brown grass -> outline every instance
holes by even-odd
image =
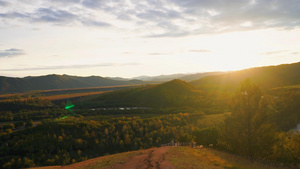
[[[111,155],[95,158],[77,163],[61,167],[62,166],[52,166],[42,167],[28,168],[31,169],[55,169],[59,168],[66,169],[106,169],[111,168],[119,164],[123,164],[133,157],[136,156],[138,156],[144,153],[144,150],[140,150],[142,151],[134,151]]]
[[[113,89],[109,91],[112,91],[115,89],[113,88],[124,87],[129,87],[140,86],[138,85],[116,85],[118,86],[113,86],[95,87],[79,88],[61,89],[43,90],[30,91],[23,93],[10,94],[6,94],[0,95],[0,102],[8,101],[12,101],[12,99],[11,98],[16,96],[19,97],[24,97],[24,96],[32,94],[32,93],[37,94],[42,93],[48,95],[50,96],[38,96],[39,98],[53,100],[59,100],[63,99],[70,98],[85,96],[101,94],[108,91],[104,91],[88,92],[84,92],[81,90],[92,89],[107,89],[111,88]],[[52,95],[51,94],[51,92],[58,91],[68,91],[71,90],[78,90],[78,92],[70,94]],[[27,98],[22,98],[19,100],[24,100]],[[49,92],[50,94],[48,94]]]
[[[217,150],[202,148],[204,149],[194,149],[190,147],[175,147],[171,149],[170,149],[168,158],[176,167],[184,169],[187,168],[198,168],[217,169],[221,168],[236,169],[283,169],[281,168],[272,166],[256,162],[251,162],[245,158],[238,156],[233,155],[223,152],[217,151]]]
[[[72,169],[70,168],[79,169],[108,169],[117,168],[128,169],[128,163],[136,163],[129,166],[134,166],[139,165],[142,163],[147,163],[147,159],[141,158],[145,156],[151,152],[161,152],[159,153],[153,153],[149,155],[153,161],[157,156],[162,156],[165,161],[171,163],[165,166],[160,165],[161,168],[180,169],[241,169],[284,169],[286,168],[281,168],[256,162],[251,162],[243,157],[237,156],[211,149],[195,149],[190,147],[184,146],[186,147],[167,147],[155,148],[144,150],[128,152],[100,157],[69,165],[68,166],[60,167],[63,169]],[[53,166],[51,167],[45,167],[33,168],[36,169],[52,169],[60,168],[59,166]],[[167,149],[167,151],[159,151],[163,149]]]
[[[102,94],[107,92],[111,92],[109,91],[101,91],[99,92],[93,92],[81,93],[65,94],[60,95],[44,96],[39,96],[38,98],[42,99],[51,100],[61,100],[69,98],[73,98],[85,96],[95,95]],[[5,100],[0,100],[0,102],[9,101],[13,101],[10,99],[3,99]],[[21,98],[23,99],[18,99],[22,101],[23,101],[27,99],[28,98]]]
[[[86,96],[95,95],[105,93],[110,91],[101,91],[99,92],[94,92],[82,93],[66,94],[60,95],[46,96],[38,97],[42,99],[55,100],[60,100],[68,98],[72,98]]]

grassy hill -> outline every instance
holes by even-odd
[[[200,79],[195,81],[191,82],[192,84],[200,87],[201,88],[219,89],[230,90],[234,90],[239,86],[240,82],[248,78],[250,78],[252,82],[266,89],[278,87],[296,85],[300,84],[300,61],[299,63],[287,64],[280,65],[276,66],[270,66],[253,68],[232,72],[219,75],[209,76]]]
[[[175,107],[182,106],[195,106],[199,103],[201,99],[201,95],[199,90],[194,86],[186,82],[177,79],[162,84],[156,85],[150,85],[124,90],[116,91],[98,96],[98,97],[86,101],[83,105],[85,107],[97,107],[105,106],[103,107],[122,106],[133,106],[156,107],[170,107],[177,106]]]
[[[70,169],[77,169],[81,168],[90,169],[121,169],[144,168],[158,168],[181,169],[195,168],[216,169],[228,168],[235,169],[266,169],[264,168],[273,169],[280,169],[280,167],[276,167],[256,162],[251,163],[247,159],[237,156],[211,149],[196,149],[189,147],[162,147],[158,148],[154,148],[145,150],[134,151],[100,157],[77,163],[62,167],[60,166],[53,166],[33,168],[31,169],[53,169],[57,168]]]
[[[142,84],[145,82],[139,80],[121,81],[114,80],[105,78],[98,76],[83,77],[75,76],[61,75],[57,75],[53,74],[53,75],[40,76],[34,77],[16,78],[6,77],[0,76],[0,94],[24,92],[34,90],[40,90],[63,89],[76,88],[93,87],[111,86],[120,85]]]

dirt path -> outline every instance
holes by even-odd
[[[135,156],[125,163],[123,164],[119,164],[115,166],[114,166],[110,168],[123,169],[174,169],[175,167],[167,160],[166,160],[165,156],[167,152],[170,147],[159,147],[161,148],[156,148],[145,150],[145,153],[142,154],[138,156]]]
[[[172,147],[158,147],[160,148],[155,148],[144,150],[138,151],[138,154],[134,155],[128,155],[124,154],[120,157],[122,158],[112,155],[113,156],[100,157],[92,159],[62,167],[56,166],[55,167],[63,169],[86,169],[84,168],[91,169],[145,169],[173,169],[177,168],[175,167],[168,161],[166,157],[168,153],[168,150]],[[47,169],[49,168],[44,168]]]

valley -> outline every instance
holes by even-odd
[[[293,130],[300,121],[299,106],[300,94],[294,74],[291,79],[276,77],[280,83],[276,83],[268,79],[258,81],[255,74],[249,78],[249,72],[242,75],[241,70],[234,80],[235,73],[208,76],[198,79],[201,83],[188,82],[177,79],[158,84],[142,84],[80,88],[40,90],[15,94],[4,94],[0,103],[1,138],[0,155],[0,168],[21,168],[50,166],[68,168],[78,167],[89,168],[161,168],[162,166],[174,168],[254,168],[295,168],[299,167],[299,133]],[[173,147],[160,147],[172,141],[183,143],[195,142],[196,146],[211,147],[202,149],[195,149],[187,146]],[[288,72],[295,69],[285,65],[279,67],[261,68],[252,68],[253,72],[275,69],[279,69],[283,72]],[[216,79],[221,78],[220,83],[205,79]],[[262,87],[257,85],[251,81],[258,82]],[[298,63],[289,65],[294,68]],[[235,84],[243,77],[239,85]],[[248,139],[253,141],[247,144]]]

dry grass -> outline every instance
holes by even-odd
[[[27,168],[30,169],[54,169],[61,168],[61,166],[48,166],[44,167],[40,167],[32,168]]]
[[[95,90],[100,89],[110,89],[112,90],[108,90],[111,91],[115,90],[115,88],[122,88],[140,86],[138,85],[115,85],[117,86],[112,86],[96,87],[78,88],[62,89],[42,90],[30,91],[23,93],[10,94],[6,94],[0,95],[0,102],[7,101],[12,101],[12,97],[19,97],[22,99],[19,100],[24,100],[27,98],[21,98],[22,97],[28,97],[25,95],[38,94],[42,93],[45,96],[38,96],[39,98],[53,100],[58,100],[62,99],[78,97],[85,96],[101,94],[108,91],[98,91],[88,92],[84,90],[95,89]],[[72,91],[76,91],[76,92],[69,94],[64,94],[52,95],[51,91],[52,92],[56,92],[57,91],[67,91],[65,92]]]
[[[94,159],[91,159],[91,161],[88,160],[80,163],[77,163],[63,168],[67,169],[75,168],[78,169],[104,169],[111,168],[116,165],[118,164],[122,164],[129,160],[131,157],[140,155],[142,153],[138,151],[134,151],[132,152],[127,152],[114,155],[111,155],[98,158]]]
[[[113,168],[113,166],[124,163],[134,156],[137,156],[143,153],[142,151],[134,151],[128,152],[112,155],[105,156],[92,159],[69,165],[61,167],[62,166],[52,166],[42,167],[28,168],[31,169],[55,169],[59,168],[66,169],[104,169]]]
[[[94,92],[82,93],[66,94],[60,95],[46,96],[38,97],[42,99],[55,100],[60,100],[70,98],[72,98],[86,96],[101,94],[106,92],[110,92],[108,91],[102,91],[98,92]]]
[[[38,98],[42,99],[51,100],[60,100],[79,97],[85,96],[96,95],[101,94],[106,92],[110,92],[108,91],[101,91],[99,92],[95,92],[81,93],[65,94],[60,95],[44,96],[39,96]],[[0,100],[0,102],[9,101],[13,101],[9,99],[4,99],[6,100]],[[27,99],[28,98],[24,98],[22,99],[18,99],[22,101]]]
[[[280,168],[267,165],[256,162],[253,162],[253,163],[248,160],[244,158],[215,150],[211,149],[194,149],[190,147],[175,147],[171,149],[170,148],[168,159],[177,167],[181,169],[193,168],[214,169],[224,168],[233,169],[280,169]]]
[[[195,149],[190,147],[184,146],[186,147],[172,147],[164,154],[162,154],[166,160],[170,162],[172,166],[171,169],[225,169],[223,168],[230,169],[287,169],[264,164],[256,162],[251,162],[243,157],[237,156],[211,149],[205,149],[207,148],[199,149]],[[58,166],[43,167],[33,168],[31,169],[54,169],[58,168],[67,169],[102,169],[108,169],[115,168],[126,163],[132,159],[143,154],[149,150],[142,150],[138,151],[127,152],[113,155],[105,156],[88,160],[62,167]],[[135,161],[138,163],[141,163],[145,161]]]

